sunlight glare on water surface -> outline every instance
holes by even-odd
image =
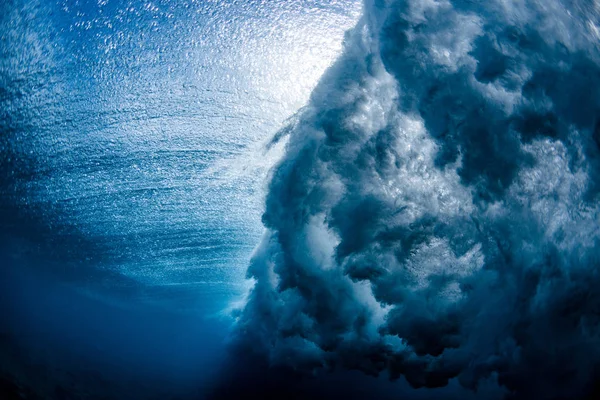
[[[2,197],[5,230],[16,248],[34,242],[40,257],[50,262],[40,267],[90,293],[108,290],[149,301],[174,300],[186,307],[238,294],[243,288],[246,265],[263,229],[260,220],[266,173],[279,156],[281,145],[268,153],[263,146],[292,114],[305,104],[314,85],[342,48],[343,33],[355,23],[360,11],[359,1],[258,1],[114,2],[110,1],[36,2],[16,0],[3,5],[2,20],[3,38],[1,63],[3,128],[7,133],[2,139],[4,171]]]

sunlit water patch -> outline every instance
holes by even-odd
[[[280,149],[268,152],[261,147],[301,105],[305,104],[312,88],[341,48],[343,32],[353,24],[360,10],[359,3],[298,1],[278,2],[240,1],[208,2],[27,2],[17,0],[3,4],[2,33],[2,205],[8,215],[3,221],[5,234],[47,246],[41,253],[61,264],[55,272],[77,284],[112,289],[126,285],[126,292],[151,301],[178,298],[182,307],[193,307],[198,296],[228,298],[242,289],[244,272],[250,255],[261,234],[262,194],[265,174]],[[25,220],[32,226],[22,227]]]
[[[90,398],[145,398],[189,391],[215,371],[225,332],[225,323],[216,319],[244,292],[247,262],[261,235],[264,187],[268,170],[281,155],[283,143],[267,145],[285,121],[307,102],[311,91],[341,49],[345,30],[354,25],[361,8],[359,2],[281,1],[41,1],[11,0],[0,3],[0,396],[7,378],[12,394],[26,389],[58,399],[67,396]]]

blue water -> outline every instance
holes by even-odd
[[[44,2],[13,0],[0,5],[0,389],[4,397],[38,399],[373,399],[596,400],[600,394],[600,3],[590,0],[465,1],[461,0],[269,1],[127,2],[105,1]]]
[[[1,269],[0,374],[30,395],[51,398],[162,398],[199,392],[217,369],[232,320],[230,311],[250,287],[245,275],[249,259],[264,230],[261,221],[267,172],[282,153],[283,143],[266,146],[285,121],[307,102],[310,92],[341,49],[344,32],[354,24],[360,12],[360,2],[283,1],[151,2],[10,0],[0,4],[0,265]]]

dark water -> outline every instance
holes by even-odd
[[[81,294],[73,288],[50,277],[23,271],[24,266],[19,262],[19,272],[8,273],[3,273],[2,296],[3,351],[2,366],[4,377],[18,385],[29,398],[125,398],[162,398],[179,395],[187,397],[201,394],[219,364],[223,343],[223,333],[227,331],[227,325],[222,321],[208,320],[197,314],[192,315],[135,304],[128,307],[118,306]]]

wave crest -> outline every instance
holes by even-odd
[[[403,375],[413,387],[440,387],[455,377],[466,388],[476,389],[481,379],[494,379],[517,398],[573,398],[591,392],[600,358],[600,256],[599,245],[600,75],[598,43],[598,7],[590,2],[526,1],[518,3],[495,1],[367,1],[360,24],[347,35],[344,53],[322,79],[291,131],[285,156],[272,173],[263,221],[268,230],[252,261],[248,274],[257,281],[237,322],[237,337],[273,363],[304,371],[342,367],[376,375],[385,370],[393,379]]]

